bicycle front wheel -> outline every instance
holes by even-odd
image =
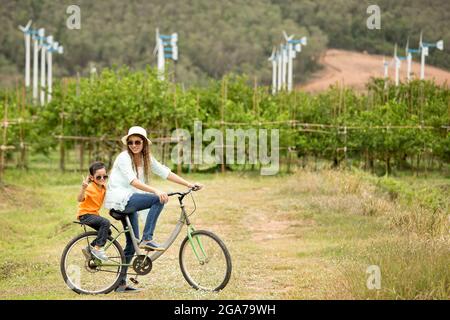
[[[97,231],[90,231],[85,233],[81,234],[70,241],[64,250],[61,258],[60,267],[63,278],[68,287],[79,294],[104,294],[108,293],[117,287],[121,279],[121,274],[123,270],[123,264],[125,264],[125,256],[122,248],[119,243],[109,236],[105,248],[105,252],[110,260],[103,262],[92,256],[87,248],[97,236]]]
[[[187,236],[183,241],[180,248],[179,257],[180,267],[183,275],[187,282],[194,288],[198,290],[215,291],[220,291],[226,286],[230,278],[232,267],[231,258],[227,248],[221,239],[216,235],[208,231],[203,230],[195,231],[191,234],[191,239]]]

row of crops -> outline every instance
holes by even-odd
[[[11,122],[1,144],[15,146],[15,150],[20,150],[19,142],[24,141],[31,153],[47,153],[61,146],[61,137],[73,137],[65,140],[65,149],[73,148],[79,141],[102,143],[102,149],[113,155],[119,145],[111,142],[125,133],[130,126],[139,125],[148,129],[153,139],[170,136],[174,129],[180,128],[193,131],[194,121],[201,121],[204,130],[210,128],[279,129],[279,152],[282,157],[297,160],[303,157],[329,160],[331,165],[340,166],[343,162],[358,163],[364,168],[373,170],[377,166],[389,172],[394,168],[420,167],[427,164],[441,167],[450,162],[450,92],[447,86],[439,86],[429,81],[414,81],[397,87],[380,79],[373,79],[367,86],[367,91],[362,94],[347,88],[335,86],[324,92],[314,95],[302,92],[284,93],[272,96],[268,87],[257,85],[256,81],[243,76],[229,75],[218,81],[211,81],[207,87],[186,87],[159,81],[153,69],[138,71],[122,69],[106,69],[99,75],[91,78],[65,79],[55,86],[52,102],[43,107],[30,105],[22,89],[2,93],[0,97],[0,117],[4,118],[7,104],[7,117]],[[4,151],[9,157],[16,151]],[[23,119],[18,123],[13,124],[12,119]]]

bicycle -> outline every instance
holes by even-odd
[[[133,283],[138,284],[137,277],[147,275],[152,269],[153,262],[166,252],[181,232],[183,225],[187,225],[187,234],[181,244],[179,251],[179,264],[184,278],[194,289],[208,291],[219,291],[225,288],[229,281],[232,268],[231,257],[227,248],[222,240],[212,232],[205,230],[196,230],[192,224],[189,218],[196,210],[195,200],[191,193],[197,189],[191,188],[186,192],[170,192],[167,196],[178,196],[181,213],[178,221],[168,238],[162,245],[167,250],[159,251],[143,250],[139,248],[138,241],[135,237],[128,215],[116,210],[110,210],[110,215],[117,220],[125,220],[126,227],[122,231],[111,225],[118,233],[115,237],[110,234],[104,248],[109,258],[105,263],[90,254],[90,244],[97,236],[97,231],[87,231],[86,226],[78,221],[73,222],[81,225],[85,232],[73,238],[66,246],[61,257],[60,266],[63,279],[70,289],[80,294],[106,294],[115,289],[125,274],[137,276],[130,279]],[[130,263],[126,263],[124,252],[121,245],[117,240],[120,236],[126,233],[130,234],[135,249],[135,253]],[[190,193],[194,204],[194,210],[188,215],[182,200]],[[124,272],[124,267],[131,267],[135,273]]]

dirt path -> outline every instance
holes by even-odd
[[[259,261],[265,271],[261,276],[264,281],[259,281],[253,285],[252,290],[270,292],[276,297],[287,299],[343,299],[351,297],[346,293],[336,291],[335,285],[342,281],[340,271],[329,260],[310,253],[321,251],[321,244],[305,239],[304,235],[318,227],[317,221],[310,216],[306,215],[299,217],[302,213],[302,204],[303,200],[301,194],[294,198],[280,198],[280,192],[274,192],[281,184],[273,183],[252,193],[253,200],[247,202],[252,209],[243,221],[252,242],[256,245],[259,252]]]

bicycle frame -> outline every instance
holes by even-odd
[[[200,264],[207,262],[207,257],[205,251],[201,242],[199,238],[195,237],[198,245],[203,256],[203,258],[200,257],[195,246],[194,238],[192,234],[195,230],[188,217],[186,213],[185,206],[182,201],[185,195],[180,195],[178,198],[180,205],[181,212],[180,217],[172,232],[166,241],[161,245],[167,249],[171,246],[176,239],[180,233],[182,229],[185,224],[187,225],[187,235],[192,248],[197,259],[199,260]],[[138,243],[138,239],[136,238],[128,215],[125,217],[126,227],[124,231],[120,231],[116,228],[119,232],[114,239],[105,245],[105,250],[107,250],[112,244],[117,239],[123,234],[129,233],[135,250],[135,255],[142,255],[142,251],[139,247]],[[159,258],[165,251],[158,251],[149,256],[152,262]],[[128,264],[110,263],[101,263],[102,266],[131,266],[132,263]]]
[[[204,262],[199,257],[195,248],[193,239],[192,234],[195,230],[194,226],[191,223],[186,213],[185,206],[182,201],[186,194],[178,196],[181,212],[180,217],[174,229],[169,237],[162,245],[163,247],[168,248],[171,246],[180,233],[185,223],[187,227],[187,234],[192,247],[195,254],[198,260],[202,263]],[[154,261],[162,255],[166,251],[160,251],[153,253],[150,257],[151,260]],[[206,255],[200,240],[201,239],[197,238],[197,242],[206,260]]]

